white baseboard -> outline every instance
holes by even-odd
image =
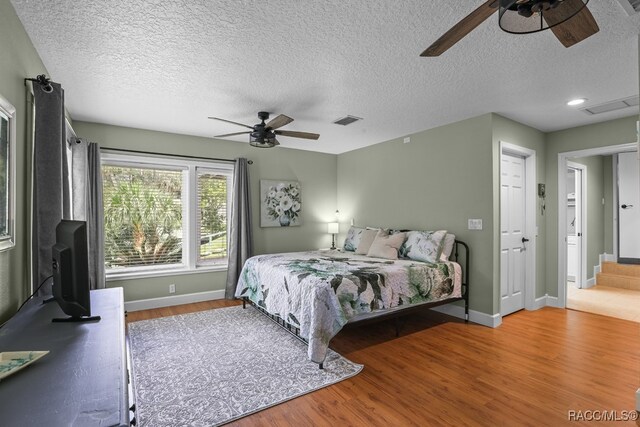
[[[600,255],[601,259],[601,262],[606,261],[615,262],[617,261],[615,256],[616,255],[612,254],[605,253]]]
[[[545,296],[538,298],[536,298],[534,302],[534,307],[531,309],[533,310],[537,310],[543,307],[547,306],[547,301],[548,295],[545,295]]]
[[[137,300],[125,302],[125,310],[130,312],[165,307],[184,304],[206,301],[220,299],[224,298],[225,290],[217,290],[215,291],[210,291],[164,297],[153,298],[141,300]]]
[[[469,310],[469,320],[475,323],[494,328],[499,326],[502,322],[502,316],[498,313],[491,315],[473,310]],[[447,305],[438,306],[431,309],[433,310],[456,317],[463,319],[465,318],[464,307],[454,304],[445,304]]]
[[[536,310],[546,306],[553,307],[559,307],[558,300],[558,298],[553,296],[548,296],[550,295],[546,294],[542,297],[540,297],[535,300],[535,304],[534,309]]]
[[[582,288],[583,289],[587,289],[592,287],[596,285],[596,284],[595,273],[593,278],[587,280],[585,284]],[[594,269],[595,271],[595,268]]]
[[[550,307],[563,308],[565,307],[560,307],[560,305],[558,301],[558,297],[553,297],[550,295],[546,295],[542,298],[545,298],[546,302],[545,306]]]
[[[636,411],[639,411],[640,413],[640,387],[636,392]]]

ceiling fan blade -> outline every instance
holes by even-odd
[[[318,134],[305,132],[291,131],[281,130],[277,130],[273,132],[277,135],[299,138],[310,139],[316,140],[321,136]]]
[[[235,132],[237,133],[232,133],[220,135],[216,135],[213,137],[220,138],[232,136],[247,134],[249,134],[252,132]]]
[[[487,19],[498,10],[499,0],[488,0],[456,24],[424,51],[421,55],[423,57],[431,57],[438,56],[450,48]]]
[[[586,6],[581,9],[577,14],[562,22],[566,17],[566,10],[575,10],[575,8],[567,7],[562,7],[566,4],[569,6],[583,2],[580,0],[565,0],[557,7],[546,12],[544,16],[546,22],[560,42],[567,48],[572,46],[580,42],[598,32],[599,28],[592,14]]]
[[[280,145],[279,141],[278,140],[274,138],[273,141],[274,146],[276,146]]]
[[[254,128],[251,126],[236,122],[220,118],[214,117],[207,117],[210,119],[221,121],[232,124],[245,127],[253,130]]]
[[[282,114],[280,114],[266,124],[266,128],[268,128],[272,130],[277,129],[290,123],[294,121],[294,119]]]

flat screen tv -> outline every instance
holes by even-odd
[[[100,320],[100,316],[91,316],[90,297],[90,286],[88,260],[87,227],[84,221],[61,220],[56,229],[56,242],[52,249],[53,283],[53,297],[64,313],[70,316],[69,318],[53,319],[54,322],[64,322],[93,321]]]

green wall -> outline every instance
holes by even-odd
[[[27,115],[29,110],[26,100],[27,99],[24,78],[36,76],[47,72],[16,14],[9,0],[0,0],[0,50],[2,57],[0,64],[0,94],[16,107],[17,133],[16,166],[17,185],[16,190],[16,246],[8,251],[0,252],[0,323],[9,318],[28,294],[29,287],[27,270],[28,258],[28,195],[30,186],[27,178],[30,174],[30,154],[27,150]]]
[[[547,212],[546,277],[547,293],[552,296],[557,296],[558,284],[558,197],[558,154],[585,149],[630,143],[636,141],[636,123],[638,116],[634,115],[625,118],[553,132],[546,134]]]
[[[494,250],[493,195],[492,114],[482,116],[410,135],[411,141],[406,144],[400,138],[338,155],[338,208],[341,214],[341,238],[348,228],[350,219],[354,219],[356,225],[414,229],[448,229],[470,245],[472,252],[470,272],[470,303],[472,310],[495,314],[493,255]],[[484,230],[478,231],[467,230],[467,218],[482,218]]]
[[[337,178],[337,159],[335,155],[286,148],[260,149],[252,147],[247,143],[224,141],[220,140],[76,121],[73,126],[77,134],[106,148],[118,148],[161,153],[232,159],[238,157],[245,157],[255,162],[249,168],[252,199],[254,239],[256,254],[310,250],[331,246],[331,237],[327,232],[327,223],[335,219]],[[302,187],[303,223],[301,227],[278,228],[259,228],[259,183],[260,179],[298,180]],[[108,286],[123,286],[126,301],[168,296],[168,284],[176,284],[176,295],[224,289],[227,271],[108,282]]]

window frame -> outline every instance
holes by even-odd
[[[146,266],[127,267],[116,269],[110,269],[105,266],[106,281],[124,280],[129,279],[225,271],[228,267],[228,256],[212,262],[198,263],[199,251],[198,246],[200,231],[197,227],[198,203],[198,170],[216,173],[227,177],[227,228],[226,239],[228,248],[230,225],[229,221],[232,198],[232,187],[234,172],[234,164],[219,161],[200,158],[186,158],[175,156],[158,154],[124,153],[115,150],[101,149],[101,166],[130,167],[152,169],[156,168],[174,170],[181,170],[183,174],[182,206],[183,210],[182,227],[182,262],[178,264],[170,264]]]
[[[7,169],[5,173],[7,196],[7,229],[5,234],[0,235],[0,252],[14,248],[16,244],[16,149],[17,145],[16,118],[16,108],[5,98],[0,95],[0,111],[7,119],[7,135],[8,139],[7,144]]]

